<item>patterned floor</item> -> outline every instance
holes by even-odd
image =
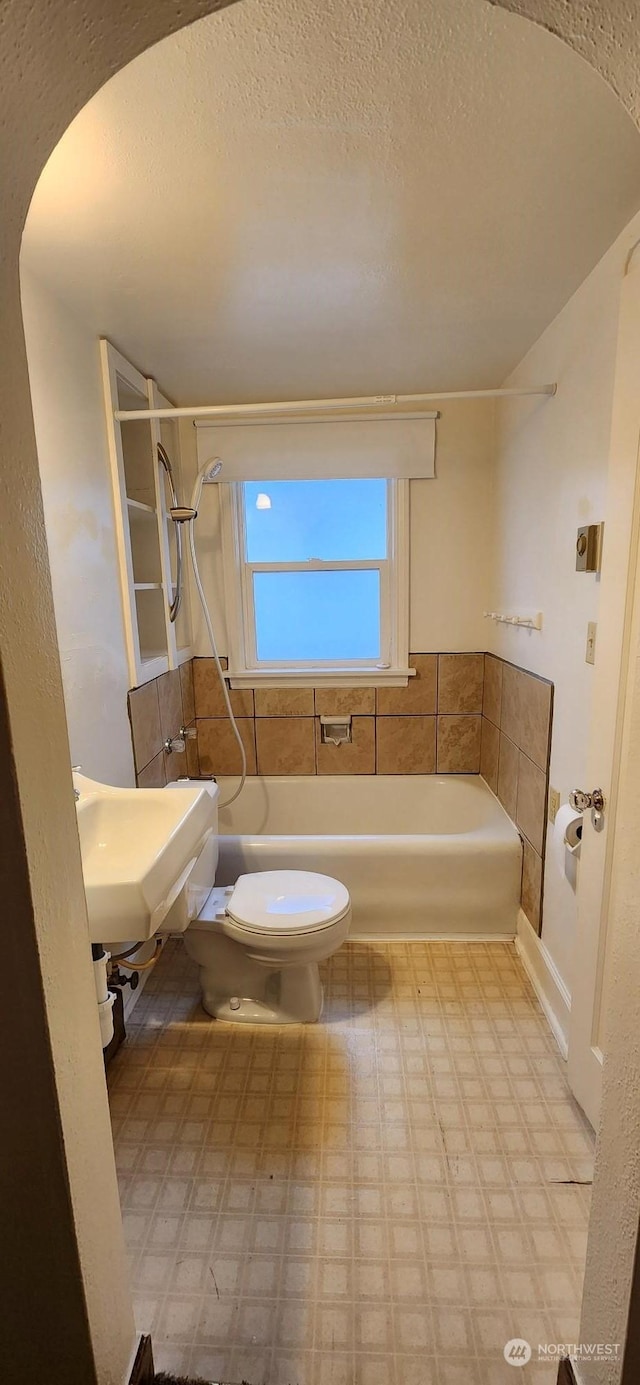
[[[157,1367],[257,1385],[549,1385],[556,1380],[556,1366],[537,1364],[538,1343],[574,1341],[577,1330],[592,1164],[591,1135],[567,1089],[562,1061],[513,947],[505,944],[356,944],[345,945],[325,966],[326,1007],[321,1024],[301,1027],[236,1027],[213,1023],[199,1007],[197,974],[180,941],[168,945],[129,1021],[129,1040],[111,1066],[109,1083],[125,1230],[131,1258],[138,1326],[153,1333]],[[517,1372],[503,1360],[504,1343],[517,1336],[534,1345],[532,1363]]]

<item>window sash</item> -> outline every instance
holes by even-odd
[[[355,571],[371,570],[379,572],[380,586],[379,621],[380,627],[380,653],[376,658],[368,660],[340,660],[340,666],[346,668],[370,668],[385,667],[390,664],[390,634],[391,626],[389,604],[389,560],[337,561],[310,560],[304,563],[262,564],[244,563],[242,584],[245,666],[259,670],[297,668],[304,669],[336,667],[336,661],[306,660],[260,660],[257,653],[257,631],[255,611],[253,573],[258,572],[286,573],[290,572]]]
[[[350,675],[365,677],[377,672],[392,677],[395,673],[405,681],[408,674],[408,482],[387,480],[387,557],[383,559],[329,560],[310,559],[304,562],[284,563],[250,563],[246,557],[245,509],[243,482],[219,484],[223,515],[223,547],[226,592],[232,595],[232,607],[227,600],[227,617],[231,678],[249,679],[253,672],[259,677],[307,675],[312,686],[311,674],[315,671],[320,675],[348,681]],[[378,570],[380,582],[380,656],[374,660],[306,661],[258,661],[253,588],[253,572],[337,571],[341,570]]]

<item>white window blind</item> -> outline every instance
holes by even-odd
[[[225,465],[220,479],[225,482],[254,481],[379,478],[392,479],[433,478],[435,473],[436,414],[408,413],[364,418],[357,416],[269,421],[217,422],[197,421],[198,464],[202,467],[212,456],[220,457]]]

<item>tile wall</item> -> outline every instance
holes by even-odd
[[[480,772],[519,829],[523,842],[522,908],[536,932],[541,933],[542,903],[553,701],[553,684],[492,655],[485,655],[485,669]]]
[[[316,688],[231,690],[231,701],[247,754],[249,775],[424,774],[481,774],[518,827],[523,840],[522,908],[537,933],[541,931],[543,871],[553,690],[551,683],[492,655],[474,652],[453,654],[411,653],[410,664],[418,671],[406,688]],[[232,775],[239,773],[238,749],[227,715],[213,658],[198,658],[129,693],[129,708],[138,786],[159,787],[185,774]],[[320,716],[352,716],[352,743],[337,747],[320,743]],[[197,740],[187,740],[185,753],[166,754],[163,741],[178,734],[181,725],[197,728]]]
[[[232,703],[247,751],[249,773],[270,775],[479,773],[480,765],[484,670],[484,654],[410,654],[410,664],[418,671],[406,688],[264,689],[232,691]],[[238,751],[229,726],[213,659],[194,659],[194,688],[201,772],[222,775],[238,773]],[[335,716],[352,715],[352,743],[337,747],[320,743],[320,715]]]
[[[200,770],[197,739],[187,740],[185,752],[168,753],[163,749],[166,739],[177,737],[182,726],[195,729],[195,710],[192,660],[177,669],[166,673],[148,683],[129,692],[128,701],[137,785],[146,788],[160,787],[186,774],[199,776]]]

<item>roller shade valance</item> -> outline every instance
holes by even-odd
[[[436,413],[405,413],[364,418],[360,416],[333,418],[212,423],[196,422],[198,461],[200,468],[213,457],[220,457],[224,465],[221,481],[259,481],[380,477],[391,479],[433,478],[435,474]]]

